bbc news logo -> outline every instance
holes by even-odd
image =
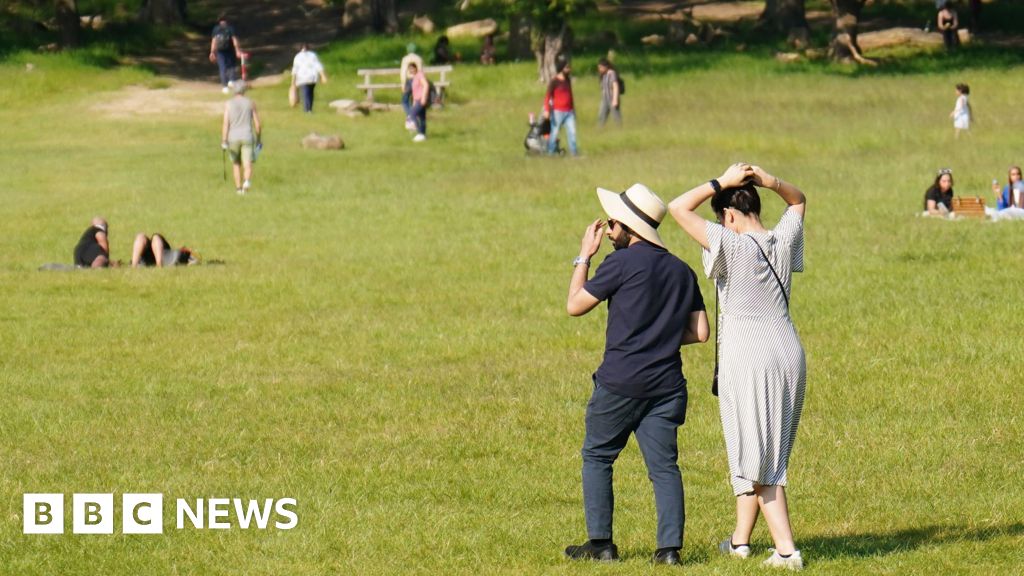
[[[297,502],[294,498],[251,500],[236,498],[216,498],[188,500],[179,498],[175,502],[176,529],[267,529],[272,526],[280,530],[290,530],[298,525]],[[121,534],[164,534],[164,495],[157,493],[124,493],[120,502]],[[116,514],[114,495],[103,493],[77,493],[72,495],[72,534],[114,534]],[[65,495],[60,493],[25,493],[23,497],[23,534],[63,534],[65,530]]]

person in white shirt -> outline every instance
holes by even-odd
[[[417,70],[424,70],[422,58],[416,53],[417,47],[414,43],[409,43],[406,47],[407,53],[402,59],[400,65],[400,82],[402,86],[402,105],[406,116],[405,123],[406,130],[415,131],[416,128],[412,113],[413,104],[412,99],[412,79],[408,74],[408,69],[410,64],[415,64]]]
[[[292,83],[300,92],[304,110],[307,114],[312,112],[314,97],[314,91],[318,80],[327,83],[327,78],[323,66],[315,52],[311,51],[308,44],[302,44],[300,51],[293,60],[292,75]]]

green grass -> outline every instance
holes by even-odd
[[[579,320],[564,315],[565,291],[583,227],[601,213],[593,189],[643,182],[668,200],[740,159],[758,162],[808,192],[806,273],[795,278],[793,314],[809,357],[808,397],[789,476],[794,529],[813,574],[1009,574],[1019,569],[1024,538],[1020,478],[1024,403],[1019,394],[1020,225],[926,220],[914,217],[936,168],[951,166],[959,194],[987,194],[989,181],[1017,162],[1019,68],[854,77],[819,69],[790,68],[753,55],[724,55],[704,64],[688,55],[625,53],[620,65],[629,83],[623,130],[596,130],[597,83],[584,60],[576,88],[582,160],[524,158],[521,146],[527,115],[542,99],[531,65],[460,66],[453,75],[452,107],[431,113],[429,142],[413,146],[396,112],[352,120],[326,112],[328,99],[355,96],[355,66],[387,64],[389,55],[370,61],[370,47],[355,40],[323,54],[332,80],[317,93],[321,106],[312,118],[287,108],[284,85],[253,90],[267,127],[252,194],[239,199],[221,179],[218,116],[194,111],[114,119],[92,110],[125,83],[164,86],[142,71],[100,68],[58,57],[15,57],[0,64],[0,184],[4,205],[0,377],[6,407],[0,426],[0,564],[11,574],[648,574],[655,528],[651,491],[640,456],[632,442],[616,465],[616,537],[626,561],[614,567],[567,564],[560,549],[584,537],[579,474],[584,408],[603,344],[604,307]],[[77,493],[162,492],[166,498],[297,497],[300,525],[292,531],[176,531],[171,506],[165,506],[165,536],[22,536],[21,495],[27,491]],[[715,400],[708,391],[713,362],[711,344],[684,349],[691,404],[680,438],[688,514],[684,555],[688,574],[755,574],[761,568],[716,557],[712,545],[730,530],[733,506]],[[37,273],[43,262],[66,261],[89,218],[98,213],[110,220],[114,258],[127,259],[133,233],[159,231],[227,264],[186,269]],[[970,137],[955,143],[948,117],[959,81],[970,82],[978,123]],[[343,135],[349,147],[340,153],[302,151],[297,142],[312,130]],[[700,251],[669,222],[662,234],[671,249],[696,267]],[[771,543],[762,525],[753,541],[759,559]],[[773,225],[783,206],[768,196],[764,219]],[[220,101],[214,89],[197,99]]]

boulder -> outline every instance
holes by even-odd
[[[426,15],[421,16],[415,16],[412,21],[412,28],[419,31],[424,34],[432,34],[435,29],[435,25],[431,19]]]
[[[80,26],[83,28],[95,30],[101,30],[105,28],[106,23],[102,15],[89,15],[87,16],[80,16]]]
[[[335,100],[329,103],[329,107],[334,109],[340,112],[345,112],[355,110],[358,108],[358,104],[355,100],[343,99],[338,99],[340,100]]]
[[[497,22],[494,19],[488,18],[487,19],[463,23],[447,28],[445,33],[449,38],[472,37],[481,38],[496,32],[498,28]]]
[[[665,43],[665,37],[662,35],[656,34],[652,34],[641,38],[642,44],[652,46],[659,46]]]
[[[322,135],[315,133],[311,133],[302,139],[302,147],[305,149],[328,150],[342,150],[345,146],[343,141],[340,136],[334,135]]]

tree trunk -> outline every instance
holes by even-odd
[[[185,0],[146,0],[143,5],[140,11],[140,18],[145,22],[158,25],[167,25],[180,24],[183,20],[185,12]]]
[[[396,0],[372,0],[371,7],[372,27],[375,32],[389,34],[395,34],[398,30],[398,24],[396,8]]]
[[[538,65],[539,81],[546,84],[556,75],[556,59],[561,55],[567,59],[571,57],[572,39],[572,31],[567,21],[563,21],[558,27],[554,27],[541,34],[535,40],[533,48]]]
[[[859,27],[859,16],[865,0],[831,0],[835,22],[835,30],[830,51],[834,60],[852,60],[864,64],[874,64],[874,62],[863,57],[857,39]]]
[[[800,48],[805,47],[809,36],[809,27],[806,19],[805,0],[767,0],[765,9],[760,18],[761,23],[781,33],[786,33],[789,41]]]
[[[507,58],[512,60],[528,59],[532,54],[531,44],[532,22],[528,15],[521,14],[509,16],[509,30],[508,51]]]
[[[77,8],[77,4],[76,0],[56,0],[55,8],[57,25],[60,31],[61,41],[62,48],[72,48],[79,45],[80,35],[80,20]]]

